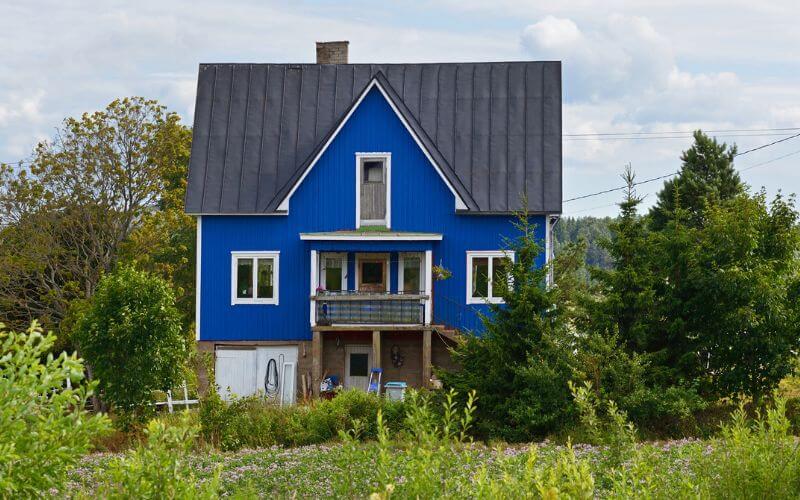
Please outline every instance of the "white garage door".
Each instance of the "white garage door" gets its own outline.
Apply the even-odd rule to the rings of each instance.
[[[216,349],[215,376],[218,390],[223,399],[229,400],[232,393],[238,396],[248,396],[256,393],[257,387],[256,383],[257,363],[257,351],[253,349]]]
[[[242,396],[249,396],[259,392],[277,404],[294,404],[296,397],[297,387],[296,383],[298,354],[297,346],[260,346],[254,349],[218,349],[216,359],[216,378],[218,387],[223,398],[228,399],[226,388],[230,386],[230,392]]]

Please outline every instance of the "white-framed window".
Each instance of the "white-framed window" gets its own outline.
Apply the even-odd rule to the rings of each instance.
[[[510,265],[514,260],[514,252],[498,250],[499,251],[467,251],[467,286],[466,299],[468,304],[495,303],[504,303],[503,296],[512,284],[510,274]]]
[[[320,253],[320,263],[321,267],[320,278],[320,287],[326,291],[333,292],[341,292],[347,290],[347,253],[326,253]]]
[[[363,226],[382,226],[391,227],[391,153],[382,152],[378,153],[356,153],[356,188],[356,228]]]
[[[423,294],[425,290],[425,281],[423,269],[424,267],[424,253],[420,252],[401,252],[399,255],[398,278],[398,290],[403,293],[408,294]]]
[[[231,305],[242,304],[278,304],[279,290],[279,251],[239,252],[233,251],[231,255]]]

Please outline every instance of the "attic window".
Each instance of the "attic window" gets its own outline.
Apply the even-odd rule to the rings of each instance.
[[[356,227],[367,226],[381,226],[390,227],[391,202],[391,153],[356,153]]]
[[[369,160],[364,162],[364,170],[363,177],[365,183],[379,183],[383,182],[383,174],[384,162],[380,160]]]

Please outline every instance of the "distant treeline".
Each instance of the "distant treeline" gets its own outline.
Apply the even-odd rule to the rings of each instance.
[[[610,217],[599,218],[590,216],[584,217],[562,217],[554,227],[554,250],[556,254],[567,244],[583,239],[587,242],[586,262],[587,266],[594,266],[606,269],[612,269],[613,262],[607,250],[601,247],[600,242],[605,239],[610,237],[609,225],[614,219]]]

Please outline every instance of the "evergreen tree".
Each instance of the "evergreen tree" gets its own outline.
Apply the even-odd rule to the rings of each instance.
[[[477,423],[482,434],[511,441],[524,441],[556,430],[572,417],[574,409],[567,383],[573,376],[574,344],[567,325],[568,309],[563,298],[573,288],[545,287],[548,268],[536,267],[535,260],[542,251],[534,237],[534,226],[522,215],[519,224],[521,235],[517,240],[509,242],[509,250],[515,251],[515,261],[508,266],[513,285],[503,292],[505,305],[492,304],[490,314],[483,318],[485,331],[481,337],[466,335],[464,341],[456,346],[453,356],[462,369],[440,374],[444,384],[463,394],[474,389],[479,400]],[[563,277],[576,262],[580,264],[583,260],[571,258],[567,261],[556,260],[553,265]]]
[[[701,225],[701,217],[706,203],[715,200],[728,200],[745,192],[745,188],[733,164],[737,149],[735,145],[729,146],[710,137],[699,130],[694,133],[694,144],[681,155],[682,165],[677,176],[666,181],[663,188],[658,194],[656,203],[650,212],[651,226],[652,230],[662,230],[674,216],[678,205],[687,211],[688,223],[693,226]]]
[[[642,352],[648,349],[653,328],[653,317],[655,308],[654,275],[651,264],[651,248],[646,220],[637,214],[642,200],[634,190],[635,176],[629,165],[622,176],[627,185],[624,199],[620,204],[620,216],[609,225],[613,237],[602,240],[601,245],[609,254],[614,264],[614,269],[591,268],[591,274],[597,284],[598,300],[589,302],[588,329],[608,335],[617,335],[621,343],[631,352]]]

